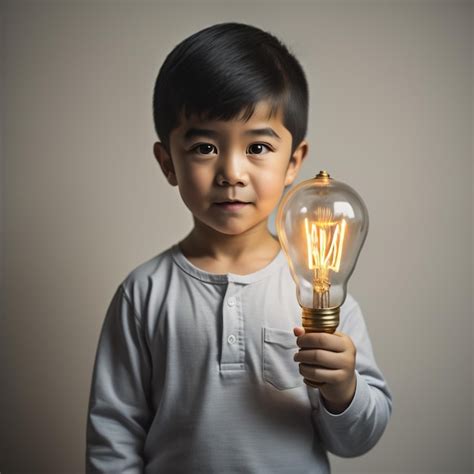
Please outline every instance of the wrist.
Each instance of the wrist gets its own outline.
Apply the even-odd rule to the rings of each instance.
[[[325,408],[332,414],[339,414],[346,410],[350,405],[355,395],[356,389],[356,378],[355,373],[349,384],[349,387],[338,394],[338,396],[333,399],[327,399],[322,391],[321,394]]]

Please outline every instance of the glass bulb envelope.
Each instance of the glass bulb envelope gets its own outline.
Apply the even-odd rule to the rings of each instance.
[[[287,258],[292,276],[296,284],[297,299],[305,314],[336,314],[338,323],[339,307],[344,303],[347,292],[347,283],[354,269],[368,232],[369,219],[366,205],[356,191],[347,184],[334,180],[326,171],[322,171],[314,178],[301,182],[284,196],[278,208],[275,224],[280,242]]]

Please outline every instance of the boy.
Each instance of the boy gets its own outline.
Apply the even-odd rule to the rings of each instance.
[[[86,461],[87,472],[144,473],[330,473],[327,451],[343,457],[358,456],[370,450],[381,437],[392,411],[392,396],[376,364],[360,307],[349,293],[341,308],[339,332],[332,334],[304,334],[295,286],[279,242],[268,230],[267,219],[278,204],[285,187],[292,184],[308,151],[306,132],[309,100],[306,78],[298,61],[276,37],[248,24],[222,23],[199,31],[176,46],[163,63],[154,88],[153,108],[156,131],[162,141],[154,144],[154,154],[169,184],[176,187],[193,216],[194,227],[183,240],[132,270],[115,291],[105,318],[97,349],[88,412]],[[305,385],[303,376],[320,387]]]

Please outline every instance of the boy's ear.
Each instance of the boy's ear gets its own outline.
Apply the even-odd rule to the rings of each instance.
[[[178,184],[172,160],[170,156],[161,142],[155,142],[153,147],[153,151],[154,155],[158,162],[160,166],[162,171],[170,185],[177,186]]]
[[[307,155],[308,149],[308,142],[304,139],[298,146],[295,150],[289,161],[286,173],[285,180],[285,186],[292,184],[298,174],[301,167],[303,161]]]

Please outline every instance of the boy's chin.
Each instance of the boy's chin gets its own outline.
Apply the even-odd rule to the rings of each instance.
[[[242,234],[249,230],[248,228],[231,229],[227,228],[215,228],[214,230],[219,233],[224,235],[231,236],[237,236]]]
[[[213,221],[214,222],[206,221],[208,222],[199,221],[206,227],[210,230],[215,232],[219,234],[230,236],[237,236],[245,233],[255,228],[260,225],[264,225],[267,220],[268,219],[264,219],[264,221],[256,222],[240,222],[228,220],[227,222],[219,222]]]

